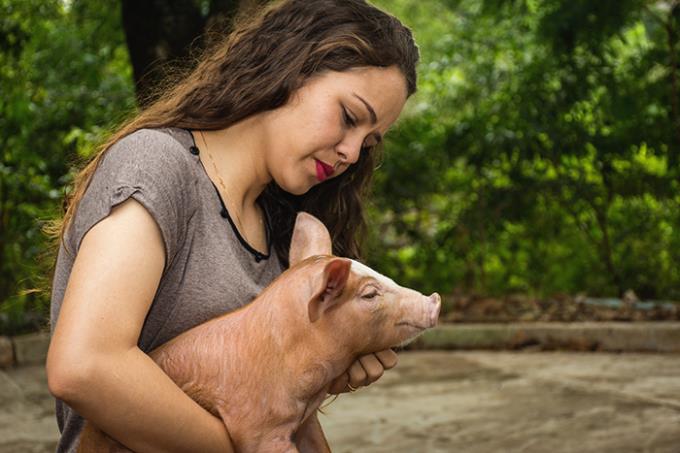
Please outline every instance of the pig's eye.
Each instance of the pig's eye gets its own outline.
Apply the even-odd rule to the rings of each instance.
[[[379,294],[377,290],[372,290],[367,293],[361,296],[363,300],[364,299],[370,300],[378,296],[378,294]]]

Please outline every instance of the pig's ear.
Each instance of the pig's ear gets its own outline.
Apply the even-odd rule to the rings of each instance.
[[[319,255],[332,255],[332,247],[330,235],[323,223],[313,216],[304,212],[299,212],[296,219],[289,252],[289,265],[292,267],[299,262],[310,256]]]
[[[326,264],[323,273],[320,286],[310,301],[308,307],[309,317],[311,322],[315,322],[325,312],[338,304],[341,300],[342,293],[347,283],[350,272],[351,260],[340,258],[335,258]]]

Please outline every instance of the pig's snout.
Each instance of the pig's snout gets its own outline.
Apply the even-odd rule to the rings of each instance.
[[[429,300],[428,309],[430,310],[429,317],[430,324],[429,327],[434,327],[437,323],[441,307],[441,296],[436,292],[429,296]]]

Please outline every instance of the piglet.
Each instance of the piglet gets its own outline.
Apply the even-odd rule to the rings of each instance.
[[[152,351],[149,355],[179,387],[207,410],[222,418],[237,452],[330,452],[316,415],[320,405],[327,396],[331,382],[344,373],[359,356],[404,344],[436,324],[440,309],[440,297],[437,293],[427,296],[401,286],[357,261],[333,256],[329,232],[319,220],[307,213],[299,213],[296,220],[289,255],[290,267],[273,282],[251,303],[237,310],[198,325]],[[115,442],[92,424],[87,422],[81,437],[80,452],[115,451]],[[120,451],[128,451],[120,444],[116,444]]]

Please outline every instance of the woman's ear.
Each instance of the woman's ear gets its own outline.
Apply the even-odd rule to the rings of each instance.
[[[332,255],[332,245],[330,235],[323,223],[313,216],[305,212],[299,212],[296,219],[289,252],[289,265],[291,267],[310,256],[321,255]]]

